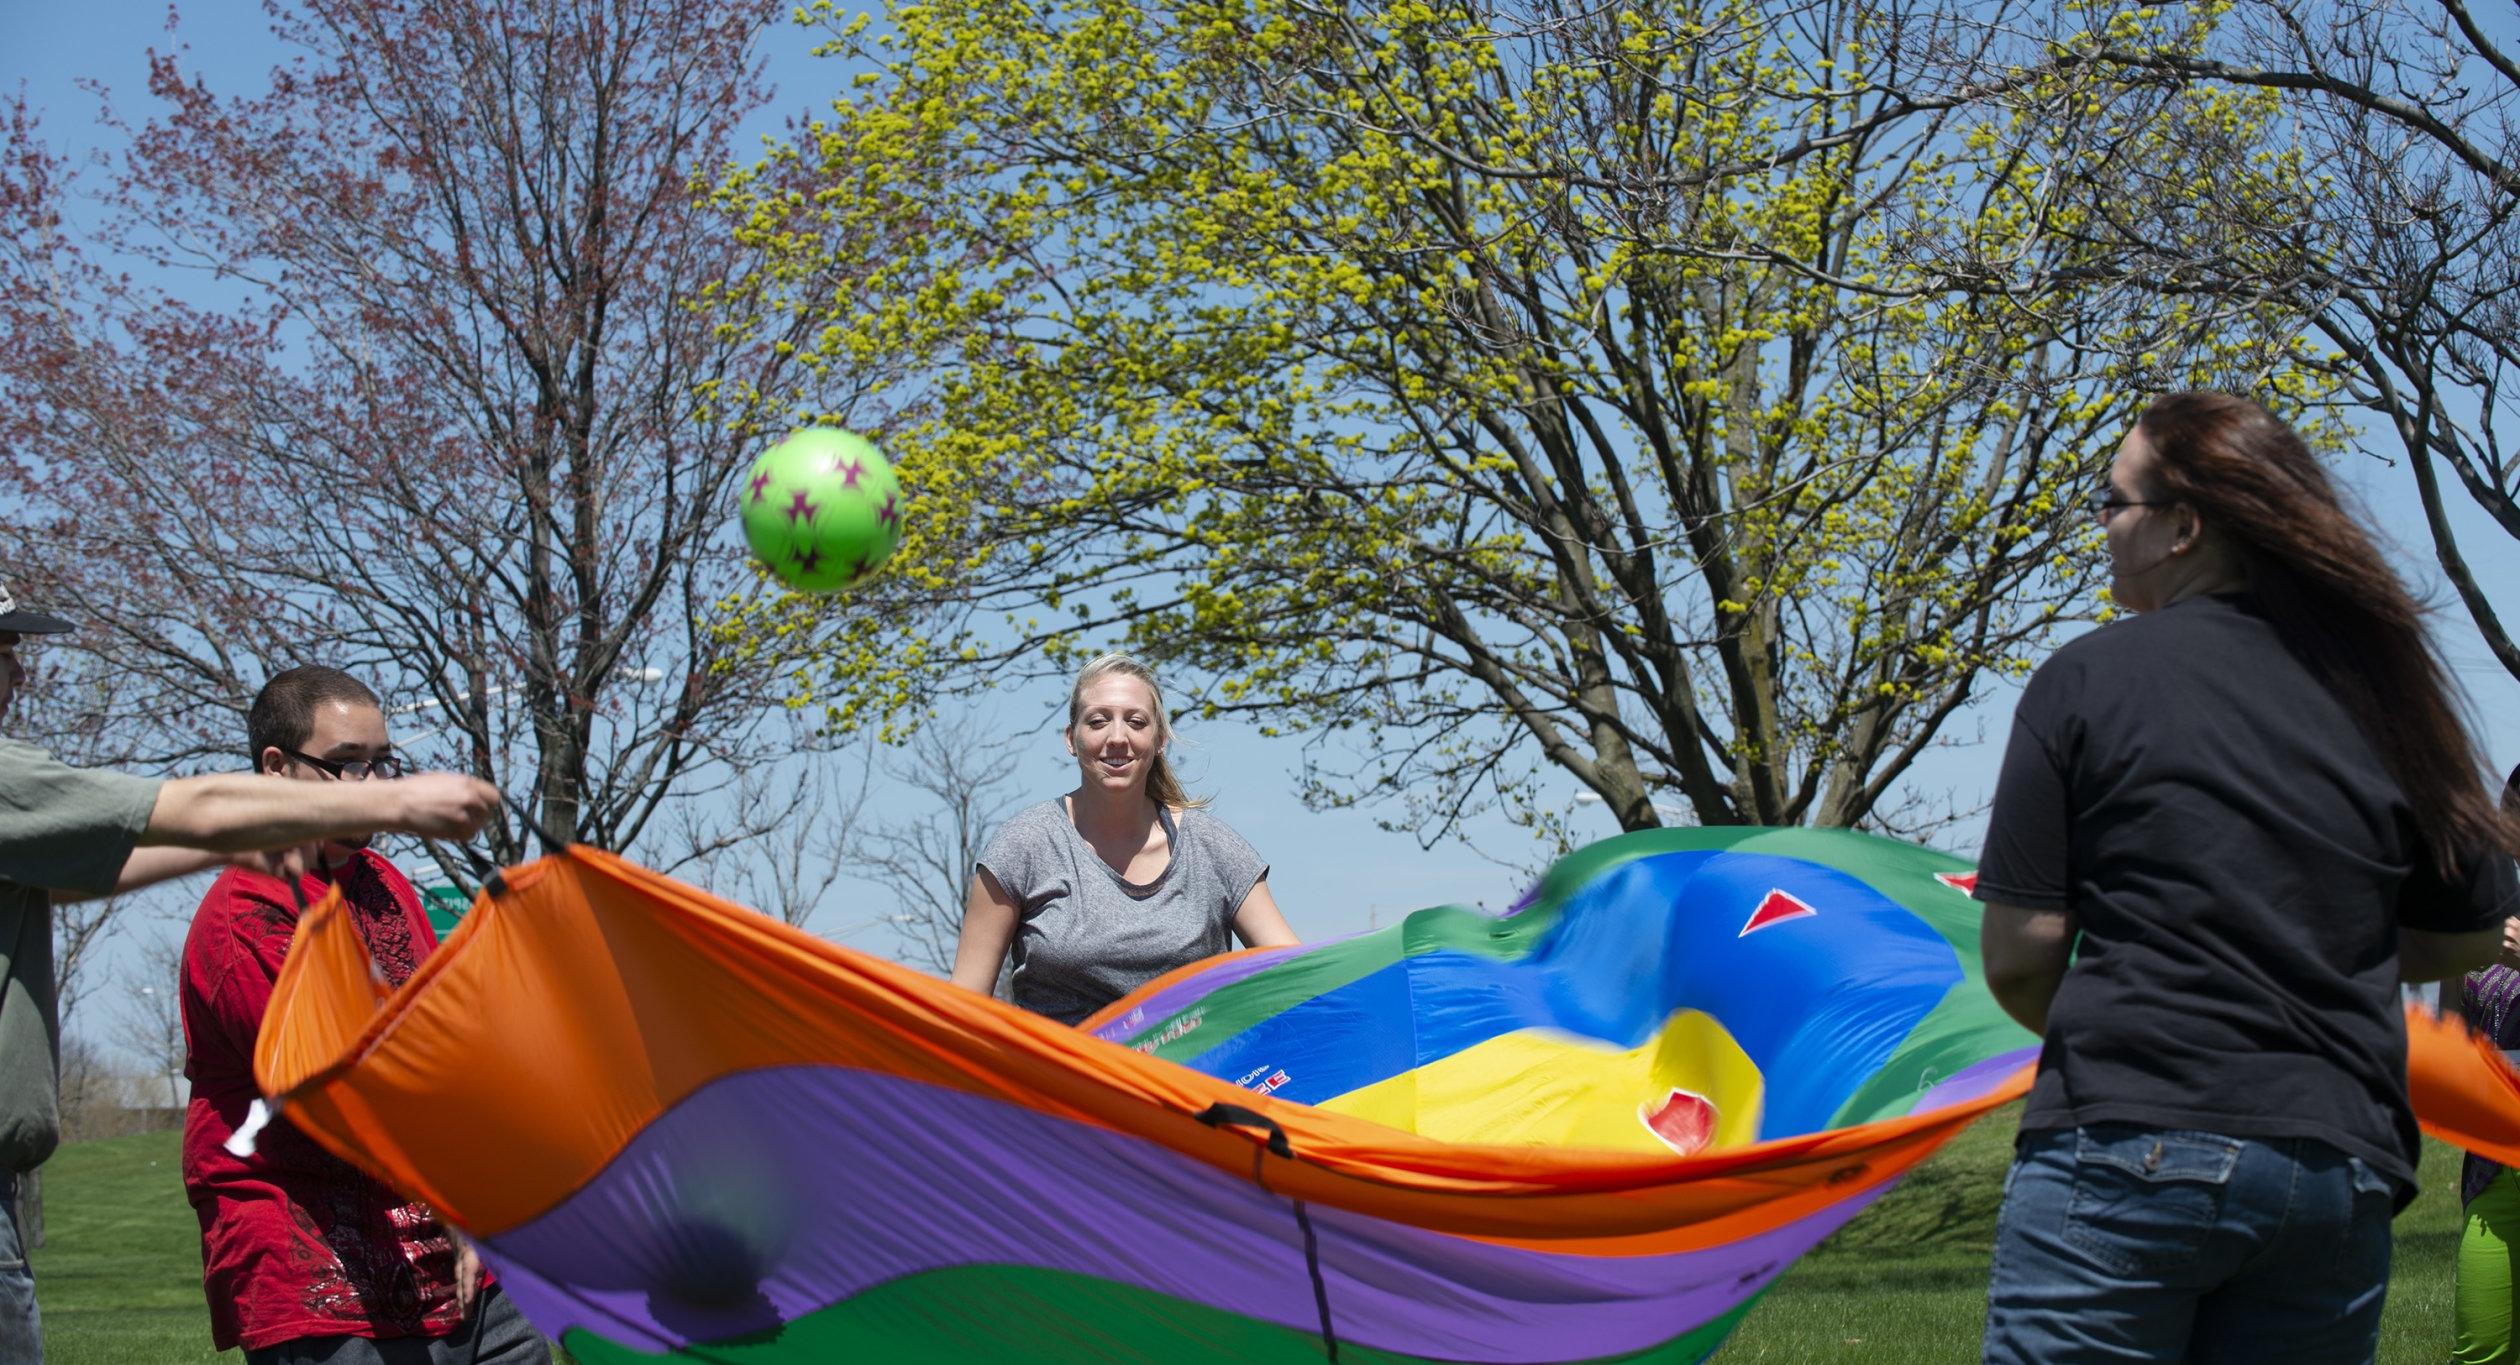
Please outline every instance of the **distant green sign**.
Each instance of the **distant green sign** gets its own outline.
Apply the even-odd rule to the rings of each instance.
[[[457,925],[470,906],[471,898],[452,885],[433,885],[422,888],[424,909],[435,933],[442,939]]]

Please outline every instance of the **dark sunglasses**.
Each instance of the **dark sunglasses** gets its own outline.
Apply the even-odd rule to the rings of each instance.
[[[2154,507],[2174,505],[2170,500],[2143,500],[2123,498],[2111,487],[2105,485],[2087,492],[2083,499],[2084,507],[2095,517],[2106,520],[2109,514],[2115,510],[2127,507]]]
[[[372,760],[329,761],[292,749],[283,749],[286,756],[310,765],[336,779],[362,780],[372,777],[385,780],[397,779],[404,774],[404,767],[397,759],[389,757]]]

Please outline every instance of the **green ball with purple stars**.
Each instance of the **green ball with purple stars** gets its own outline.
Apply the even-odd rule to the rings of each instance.
[[[850,586],[870,575],[893,552],[902,532],[904,501],[898,477],[875,445],[861,436],[827,427],[792,432],[757,459],[739,489],[743,529],[753,552],[777,579],[802,592],[824,592]]]

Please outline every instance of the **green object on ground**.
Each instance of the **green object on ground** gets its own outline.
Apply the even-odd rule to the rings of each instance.
[[[2514,1337],[2514,1297],[2513,1250],[2520,1245],[2520,1180],[2508,1170],[2499,1173],[2467,1210],[2458,1257],[2461,1269],[2454,1306],[2454,1347],[2449,1358],[2459,1364],[2511,1360]]]
[[[760,456],[738,488],[744,532],[755,555],[780,580],[801,591],[822,592],[852,585],[874,571],[893,552],[901,534],[903,501],[899,478],[873,443],[853,433],[814,427],[792,433]]]

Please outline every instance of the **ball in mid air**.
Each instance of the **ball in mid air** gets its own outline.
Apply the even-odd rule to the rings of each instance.
[[[753,552],[779,580],[801,591],[822,592],[853,585],[873,572],[893,552],[902,531],[903,496],[898,478],[875,444],[856,434],[828,428],[810,428],[791,433],[758,458],[740,486],[742,525]]]

